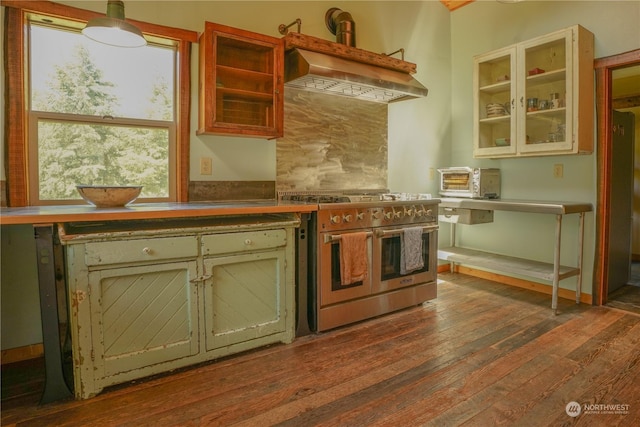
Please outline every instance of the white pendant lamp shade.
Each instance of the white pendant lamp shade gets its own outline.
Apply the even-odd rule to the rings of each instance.
[[[95,18],[90,20],[82,31],[84,35],[93,40],[101,43],[119,47],[140,47],[146,45],[146,41],[139,29],[133,25],[124,21],[124,5],[123,1],[117,0],[109,0],[107,6],[107,16]]]

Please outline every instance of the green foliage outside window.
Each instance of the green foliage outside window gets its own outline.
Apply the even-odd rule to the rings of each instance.
[[[169,197],[169,126],[157,126],[158,121],[173,122],[173,100],[172,87],[163,76],[155,76],[147,97],[146,118],[135,117],[127,123],[116,120],[113,125],[108,124],[109,118],[116,117],[120,107],[116,84],[105,79],[103,71],[95,63],[88,48],[80,43],[73,47],[72,60],[54,66],[49,75],[45,91],[32,90],[32,111],[56,113],[54,115],[38,114],[38,141],[39,199],[47,200],[81,199],[76,190],[76,184],[105,185],[143,185],[142,197]]]

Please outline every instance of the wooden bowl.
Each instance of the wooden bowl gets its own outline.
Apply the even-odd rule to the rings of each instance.
[[[140,194],[143,186],[105,186],[83,185],[77,185],[76,187],[79,193],[85,201],[99,208],[108,207],[122,207],[134,201]]]

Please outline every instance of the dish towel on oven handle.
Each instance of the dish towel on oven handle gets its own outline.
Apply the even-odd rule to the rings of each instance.
[[[423,231],[423,227],[412,227],[404,229],[401,235],[401,246],[400,269],[400,273],[404,275],[424,267],[424,262],[422,254],[422,250],[423,238],[422,240]]]
[[[368,232],[356,232],[354,233],[345,233],[341,235],[340,246],[340,261],[341,285],[346,286],[366,279],[368,275],[368,246],[367,244]]]

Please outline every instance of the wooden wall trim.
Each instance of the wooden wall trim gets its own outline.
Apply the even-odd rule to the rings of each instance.
[[[476,0],[441,0],[441,4],[442,3],[451,11],[455,10],[472,2]]]
[[[594,289],[594,303],[601,306],[607,302],[608,286],[607,280],[609,269],[608,257],[609,249],[610,194],[611,190],[611,146],[612,134],[609,130],[611,129],[612,91],[612,75],[613,69],[640,63],[640,49],[602,58],[595,59],[594,65],[596,80],[597,150],[598,155],[597,162],[597,190],[598,194],[596,212],[596,257],[594,265],[594,279],[598,281]]]
[[[179,71],[178,82],[179,86],[178,113],[177,122],[178,126],[177,145],[177,168],[176,172],[177,176],[177,202],[188,202],[188,193],[190,174],[190,140],[191,134],[190,130],[191,104],[191,79],[190,72],[191,52],[192,42],[184,40],[179,43],[178,59],[180,63],[178,67]]]
[[[22,25],[23,19],[23,10],[6,7],[5,12],[4,57],[6,74],[5,81],[6,92],[5,97],[5,169],[7,177],[7,202],[9,206],[21,207],[28,205],[27,190],[26,145],[26,124],[25,86],[23,68],[24,56],[22,47],[24,43],[24,33]]]
[[[1,355],[1,364],[3,365],[37,358],[44,357],[44,348],[42,343],[38,343],[36,344],[32,344],[25,346],[2,350]]]

